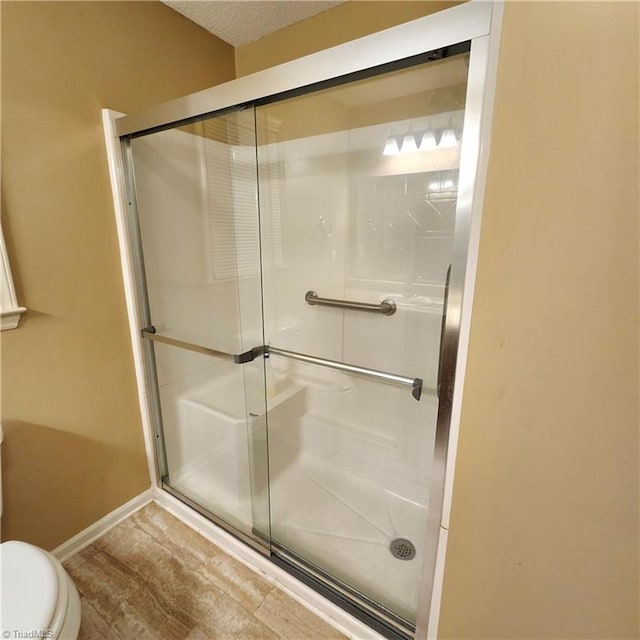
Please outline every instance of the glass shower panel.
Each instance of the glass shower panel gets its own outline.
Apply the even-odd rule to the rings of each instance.
[[[131,152],[135,177],[137,210],[147,294],[149,331],[144,332],[152,359],[165,451],[163,483],[171,490],[222,521],[258,545],[269,545],[269,513],[264,362],[262,357],[239,364],[239,356],[263,344],[259,233],[257,199],[254,114],[248,109],[131,139]]]
[[[452,260],[460,148],[466,92],[467,56],[462,54],[256,108],[261,216],[266,343],[272,348],[267,371],[272,529],[272,549],[299,567],[327,578],[405,628],[414,625],[422,566],[438,406],[437,389],[442,320],[448,268]],[[417,402],[412,379],[422,379],[423,389]],[[399,375],[403,380],[385,378],[380,372]],[[392,313],[373,313],[375,305]]]
[[[263,391],[252,398],[247,378],[252,375],[259,381],[263,375],[262,360],[240,366],[187,350],[159,343],[154,346],[157,371],[158,390],[162,414],[168,474],[164,481],[174,490],[246,535],[254,538],[259,531],[261,541],[268,539],[268,499],[265,463],[255,458],[257,451],[266,452],[264,408],[260,415],[251,410],[251,402],[264,404]]]
[[[138,214],[146,276],[146,285],[151,316],[158,331],[178,339],[230,353],[239,353],[262,343],[262,320],[261,301],[254,119],[252,110],[245,110],[133,139],[131,145],[135,173]]]

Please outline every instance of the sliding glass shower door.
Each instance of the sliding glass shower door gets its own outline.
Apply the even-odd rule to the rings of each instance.
[[[425,552],[431,476],[437,420],[439,363],[448,270],[452,263],[460,149],[465,105],[468,55],[463,54],[257,107],[259,192],[263,243],[265,330],[270,352],[267,369],[272,552],[318,579],[327,580],[400,629],[410,629],[415,622]]]
[[[144,131],[129,138],[132,200],[136,211],[130,231],[138,241],[138,270],[143,303],[140,313],[147,354],[148,390],[156,428],[163,487],[295,573],[330,591],[384,625],[385,633],[409,636],[414,629],[425,557],[434,555],[438,532],[428,527],[437,425],[441,406],[441,352],[450,265],[453,261],[460,157],[468,72],[468,46],[460,45],[455,54],[363,74],[358,80],[261,100],[217,116],[202,116],[153,133]]]
[[[251,351],[263,344],[261,274],[257,198],[254,117],[251,108],[130,140],[134,173],[141,258],[148,305],[143,311],[152,393],[161,454],[160,464],[164,487],[258,546],[268,548],[269,534],[268,470],[266,456],[265,382],[262,350]]]

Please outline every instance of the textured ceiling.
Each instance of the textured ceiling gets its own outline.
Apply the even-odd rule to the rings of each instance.
[[[163,0],[165,4],[230,44],[236,46],[254,41],[268,34],[317,14],[341,3],[346,0],[169,0]]]

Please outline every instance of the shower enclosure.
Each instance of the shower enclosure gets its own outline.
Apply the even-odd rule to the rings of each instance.
[[[430,590],[442,507],[444,474],[477,153],[486,44],[481,37],[432,36],[432,17],[411,23],[431,41],[451,39],[434,46],[410,43],[410,56],[396,45],[404,27],[386,31],[399,54],[372,55],[372,38],[357,41],[368,53],[339,70],[300,82],[264,72],[116,122],[124,156],[131,255],[135,265],[140,335],[144,344],[148,406],[151,410],[159,475],[166,490],[350,610],[390,638],[413,636]],[[476,32],[486,31],[491,11],[474,6]],[[479,89],[471,90],[475,55]]]

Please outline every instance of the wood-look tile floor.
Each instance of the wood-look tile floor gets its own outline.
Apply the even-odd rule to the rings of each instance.
[[[131,516],[64,563],[81,596],[82,618],[79,640],[347,640],[344,636],[285,594],[157,505],[152,503]]]

